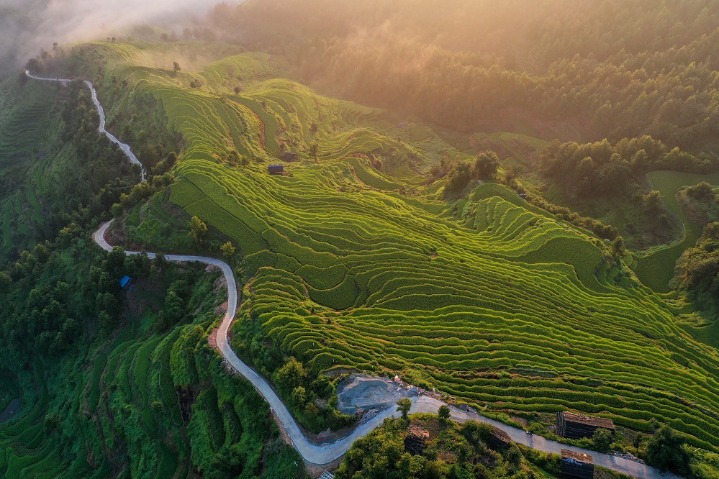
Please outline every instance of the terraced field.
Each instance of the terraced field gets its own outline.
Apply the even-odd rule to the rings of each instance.
[[[648,431],[652,417],[671,425],[694,444],[715,451],[719,442],[719,353],[694,340],[678,326],[663,300],[605,259],[602,242],[527,205],[510,191],[494,184],[478,186],[467,200],[447,205],[422,187],[422,178],[413,172],[426,160],[421,145],[408,144],[373,127],[379,113],[325,98],[289,81],[258,78],[238,96],[215,85],[190,90],[165,73],[121,66],[135,88],[160,97],[174,128],[183,133],[186,145],[169,200],[231,238],[242,252],[246,298],[233,345],[239,354],[258,363],[268,343],[301,360],[313,372],[347,368],[400,374],[411,382],[431,387],[480,407],[485,413],[555,411],[570,408],[606,416],[627,427]],[[289,176],[270,177],[264,171],[282,145],[299,153],[301,161],[288,165]],[[221,159],[229,148],[251,159],[246,167],[232,166]],[[313,141],[319,144],[318,162],[307,153]],[[258,325],[259,339],[248,336],[249,324]],[[374,167],[380,158],[385,168]]]

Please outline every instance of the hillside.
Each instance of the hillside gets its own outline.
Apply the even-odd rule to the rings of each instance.
[[[671,425],[696,445],[712,450],[719,436],[713,416],[717,413],[717,352],[695,341],[675,324],[670,307],[610,260],[599,241],[527,205],[511,191],[499,186],[481,185],[465,200],[447,205],[422,186],[417,165],[428,163],[421,145],[408,144],[373,127],[376,113],[320,96],[299,85],[264,74],[246,79],[238,96],[230,83],[214,80],[218,68],[240,72],[253,56],[242,55],[174,76],[168,71],[131,67],[132,45],[97,45],[107,60],[105,79],[121,71],[129,80],[128,97],[134,92],[151,93],[163,102],[171,126],[181,133],[186,144],[168,201],[205,221],[237,246],[243,257],[246,300],[235,333],[235,350],[270,376],[290,357],[298,358],[307,370],[307,386],[324,371],[350,368],[400,374],[412,382],[432,387],[491,412],[529,415],[569,408],[606,415],[625,427],[647,431],[652,417]],[[290,176],[268,177],[265,165],[277,161],[269,131],[303,159],[286,166]],[[238,151],[240,168],[224,157]],[[317,161],[309,155],[311,144],[318,144]],[[151,225],[140,224],[133,231],[152,230]],[[199,80],[202,87],[188,88],[189,83]],[[296,404],[300,416],[311,412]]]
[[[663,0],[649,13],[647,0],[606,1],[599,7],[562,0],[555,3],[458,1],[455,10],[433,0],[337,4],[334,0],[252,1],[215,7],[207,18],[141,27],[98,41],[56,46],[27,61],[28,75],[11,74],[0,82],[0,477],[301,478],[337,468],[338,477],[557,477],[564,445],[597,452],[598,479],[625,472],[655,479],[664,469],[689,478],[710,479],[719,472],[719,365],[716,286],[718,192],[717,65],[710,46],[719,33],[719,19],[706,0],[689,0],[683,9]],[[613,420],[617,430],[582,439],[558,438],[555,413],[568,410]],[[493,446],[493,426],[513,435],[516,444]],[[404,441],[419,429],[427,450],[418,453]],[[647,20],[658,26],[637,35],[630,33]],[[403,419],[387,419],[397,398]],[[351,407],[341,401],[355,394],[367,396]],[[127,163],[130,147],[144,167]],[[406,417],[408,409],[420,411],[441,415]]]

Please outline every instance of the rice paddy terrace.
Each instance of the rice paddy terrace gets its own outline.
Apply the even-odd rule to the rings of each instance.
[[[693,444],[714,451],[719,443],[719,353],[692,338],[677,325],[667,304],[624,269],[611,265],[599,240],[529,206],[507,188],[494,184],[479,185],[463,200],[450,204],[439,200],[437,185],[426,187],[419,172],[435,162],[438,138],[406,142],[378,111],[323,97],[301,85],[279,77],[270,58],[247,53],[209,62],[174,76],[171,71],[133,65],[133,59],[152,55],[139,46],[104,44],[95,46],[108,60],[101,100],[109,108],[109,122],[131,107],[133,92],[150,93],[162,101],[172,127],[182,133],[185,144],[169,200],[189,214],[196,215],[233,241],[242,252],[245,299],[232,344],[240,356],[263,368],[261,355],[267,341],[315,372],[351,368],[365,371],[397,373],[417,384],[429,386],[489,412],[551,412],[570,408],[599,414],[627,427],[647,431],[652,417],[672,426]],[[284,151],[297,152],[299,161],[286,165],[288,176],[269,176],[265,167]],[[111,89],[112,75],[129,80],[126,90]],[[449,145],[443,145],[449,154],[462,156]],[[228,161],[234,150],[240,155],[237,162]]]

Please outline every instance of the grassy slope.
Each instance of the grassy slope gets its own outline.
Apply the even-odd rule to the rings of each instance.
[[[684,173],[669,171],[658,171],[648,174],[649,180],[653,188],[661,193],[665,205],[673,214],[677,216],[684,226],[684,234],[681,240],[669,246],[656,248],[645,253],[638,257],[638,263],[636,267],[636,273],[644,283],[656,291],[661,292],[669,291],[669,283],[674,275],[674,268],[677,260],[686,249],[694,245],[701,234],[702,228],[687,218],[677,202],[676,193],[681,187],[694,185],[700,182],[705,181],[715,185],[719,185],[719,174],[707,175]]]
[[[225,477],[213,461],[224,445],[241,444],[244,469],[239,477],[304,477],[295,451],[279,442],[277,430],[271,420],[266,405],[250,385],[227,374],[217,353],[209,348],[206,331],[215,323],[216,315],[204,313],[215,306],[214,283],[216,276],[200,274],[201,279],[196,285],[189,309],[195,312],[193,320],[174,325],[164,332],[157,332],[154,323],[167,285],[157,279],[142,281],[136,285],[127,320],[109,336],[79,347],[59,361],[37,359],[34,378],[25,377],[24,409],[16,419],[0,427],[0,478],[68,477],[196,478],[196,470],[215,469],[216,477]],[[180,389],[193,391],[197,395],[188,422],[181,415]],[[67,258],[80,271],[89,267],[84,258]],[[273,460],[264,459],[270,453]]]
[[[528,208],[507,192],[499,196],[480,187],[473,198],[457,206],[462,223],[443,211],[443,204],[411,193],[422,191],[407,165],[414,156],[423,157],[422,147],[406,143],[373,128],[374,113],[319,96],[287,80],[256,79],[239,98],[215,84],[192,90],[186,86],[191,77],[212,78],[205,72],[184,72],[176,79],[168,73],[132,67],[109,52],[113,67],[131,80],[130,89],[146,90],[161,98],[173,126],[184,134],[186,146],[170,200],[232,238],[245,254],[245,273],[252,277],[249,300],[242,306],[246,321],[256,317],[269,339],[316,370],[345,367],[395,372],[492,411],[552,411],[570,407],[611,417],[621,424],[646,430],[652,417],[670,424],[703,448],[719,443],[719,427],[714,419],[719,411],[718,352],[697,342],[678,327],[663,301],[643,286],[617,285],[604,263],[598,241]],[[290,176],[269,178],[263,169],[276,156],[266,132],[274,132],[303,157],[315,137],[309,126],[316,121],[319,127],[320,162],[306,161],[289,166]],[[232,168],[218,161],[218,153],[231,147],[253,159],[247,168]],[[369,166],[368,156],[383,158],[389,177]],[[234,58],[235,68],[243,68],[245,56]],[[234,346],[246,354],[249,346],[237,341]]]
[[[62,141],[60,137],[62,122],[61,117],[60,98],[57,94],[55,85],[38,82],[22,82],[14,75],[0,83],[0,104],[0,170],[4,174],[12,174],[14,179],[12,187],[0,195],[0,230],[2,234],[0,245],[0,264],[15,250],[21,250],[32,244],[37,237],[43,237],[47,228],[41,200],[36,194],[48,188],[44,183],[50,169],[61,168],[74,156],[74,149]],[[26,183],[32,183],[34,187],[22,187]]]

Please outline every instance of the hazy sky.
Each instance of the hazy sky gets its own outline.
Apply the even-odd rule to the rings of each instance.
[[[203,13],[222,0],[0,0],[0,72],[14,68],[36,54],[41,47],[49,50],[54,42],[64,43],[70,41],[98,38],[103,38],[120,34],[123,29],[134,24],[166,20],[188,13]]]

